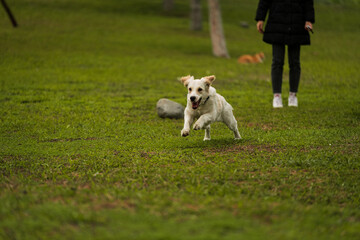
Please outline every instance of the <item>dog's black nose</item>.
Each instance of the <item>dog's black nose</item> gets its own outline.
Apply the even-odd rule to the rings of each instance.
[[[197,97],[193,96],[189,98],[191,99],[190,100],[193,102],[194,102],[196,98]]]

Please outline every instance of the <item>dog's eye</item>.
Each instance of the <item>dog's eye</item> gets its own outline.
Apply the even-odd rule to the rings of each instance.
[[[192,88],[189,88],[190,93],[192,90]]]
[[[201,88],[199,88],[198,91],[200,92],[204,89]]]

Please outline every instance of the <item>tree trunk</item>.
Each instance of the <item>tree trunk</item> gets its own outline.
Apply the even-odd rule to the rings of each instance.
[[[218,57],[230,58],[230,57],[227,50],[226,43],[223,31],[223,27],[222,23],[221,12],[219,2],[218,0],[208,0],[209,10],[209,18],[210,32],[212,43],[213,54]]]
[[[171,11],[174,7],[174,0],[163,0],[163,7],[164,11]]]
[[[191,0],[190,5],[191,9],[190,18],[190,29],[196,31],[201,31],[202,29],[202,11],[201,0]]]

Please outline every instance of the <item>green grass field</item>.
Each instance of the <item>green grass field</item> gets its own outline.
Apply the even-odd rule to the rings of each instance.
[[[353,1],[339,1],[341,5],[325,1],[316,2],[316,22],[311,46],[302,47],[302,74],[299,93],[299,108],[272,109],[272,98],[270,78],[271,46],[263,43],[255,27],[256,0],[221,0],[225,34],[231,60],[212,57],[206,9],[204,4],[204,31],[195,33],[189,30],[189,0],[176,0],[175,10],[168,13],[163,12],[160,0],[103,1],[95,0],[7,0],[19,23],[19,28],[13,29],[4,11],[0,7],[0,239],[202,239],[360,239],[360,79],[359,75],[360,5]],[[214,86],[233,106],[243,140],[234,142],[232,132],[220,123],[212,124],[212,141],[202,142],[204,131],[192,131],[187,139],[180,136],[183,120],[160,119],[155,112],[156,100],[165,97],[186,105],[186,90],[176,79],[189,73],[198,77],[215,73],[217,77]],[[238,65],[236,59],[243,54],[253,54],[262,51],[268,57],[262,65]],[[288,82],[288,69],[286,65],[284,74],[283,101],[287,102]],[[240,21],[250,22],[250,29],[240,27]]]

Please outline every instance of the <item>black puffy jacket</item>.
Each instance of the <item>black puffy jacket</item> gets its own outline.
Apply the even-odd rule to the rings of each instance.
[[[260,20],[264,21],[268,12],[269,13],[264,33],[263,40],[264,42],[272,44],[299,45],[310,45],[310,37],[308,31],[305,30],[305,22],[308,21],[314,23],[315,21],[313,2],[313,0],[260,0],[258,6],[255,20],[258,21]]]

